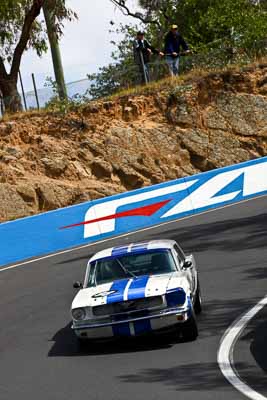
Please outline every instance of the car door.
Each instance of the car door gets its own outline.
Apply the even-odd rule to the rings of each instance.
[[[185,261],[184,268],[188,273],[191,277],[192,287],[192,292],[193,296],[195,296],[197,288],[197,276],[196,263],[193,255],[192,254],[188,256],[186,256]]]
[[[197,285],[197,276],[195,259],[194,259],[193,255],[188,256],[186,257],[184,253],[178,244],[174,244],[174,250],[175,254],[179,261],[179,264],[186,275],[189,283],[191,292],[194,297],[196,291]]]

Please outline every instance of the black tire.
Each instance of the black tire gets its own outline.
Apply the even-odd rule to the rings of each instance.
[[[185,341],[193,341],[197,339],[198,335],[198,330],[196,318],[194,312],[193,312],[191,316],[187,321],[183,323],[182,330],[182,334]]]
[[[199,280],[197,280],[197,288],[195,298],[194,306],[194,310],[196,315],[200,314],[202,310],[202,303],[201,290],[199,282]]]
[[[84,350],[88,349],[89,344],[89,340],[87,339],[82,338],[78,337],[77,338],[77,342],[79,350],[83,351]]]

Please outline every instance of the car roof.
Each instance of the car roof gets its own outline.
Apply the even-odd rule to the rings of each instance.
[[[170,249],[177,243],[172,240],[151,240],[153,241],[141,242],[137,242],[114,247],[103,250],[95,254],[89,261],[90,262],[105,258],[112,257],[121,256],[129,254],[144,252],[155,249]]]

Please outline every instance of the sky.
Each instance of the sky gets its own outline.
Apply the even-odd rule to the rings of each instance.
[[[132,22],[137,25],[139,21],[133,18],[124,16],[120,10],[115,8],[110,0],[67,0],[67,5],[75,11],[79,17],[78,21],[65,23],[64,35],[60,42],[60,46],[64,69],[66,82],[71,82],[85,78],[87,74],[97,72],[98,68],[111,62],[111,53],[114,48],[110,43],[110,39],[118,37],[109,33],[110,27],[110,19],[117,23],[115,24]],[[38,89],[44,86],[46,77],[54,77],[50,50],[40,59],[35,52],[30,50],[24,54],[22,61],[21,72],[26,92],[33,89],[32,85],[31,74],[34,73]],[[129,4],[136,8],[137,0],[128,0]]]

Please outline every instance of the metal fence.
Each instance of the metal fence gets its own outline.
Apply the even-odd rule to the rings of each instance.
[[[29,91],[23,94],[20,89],[19,93],[21,100],[23,110],[32,110],[40,108],[45,108],[50,101],[57,96],[56,90],[52,87],[46,87],[35,90]],[[85,96],[92,83],[88,78],[77,81],[71,82],[66,84],[68,97],[70,101],[78,96]],[[0,92],[0,116],[3,116],[5,112],[5,102],[3,96],[2,98]],[[90,98],[88,96],[88,101]]]
[[[68,98],[71,101],[85,102],[93,99],[91,98],[99,98],[123,89],[128,89],[143,83],[147,83],[143,68],[133,62],[132,64],[125,66],[127,67],[113,64],[113,68],[101,71],[105,84],[101,86],[101,82],[96,79],[91,79],[87,78],[66,84]],[[230,47],[226,48],[218,48],[208,52],[203,51],[195,54],[190,54],[180,58],[180,64],[179,73],[183,74],[193,69],[216,69],[235,64],[247,64],[255,60],[255,58],[267,56],[267,40],[255,43],[255,48],[248,52],[239,48],[235,49]],[[31,91],[24,94],[20,93],[23,110],[30,110],[40,108],[44,108],[54,99],[58,97],[55,84],[53,86]],[[169,75],[169,70],[165,58],[155,57],[151,63],[147,64],[149,71],[149,81],[157,81]],[[0,116],[5,113],[4,99],[0,97]]]

